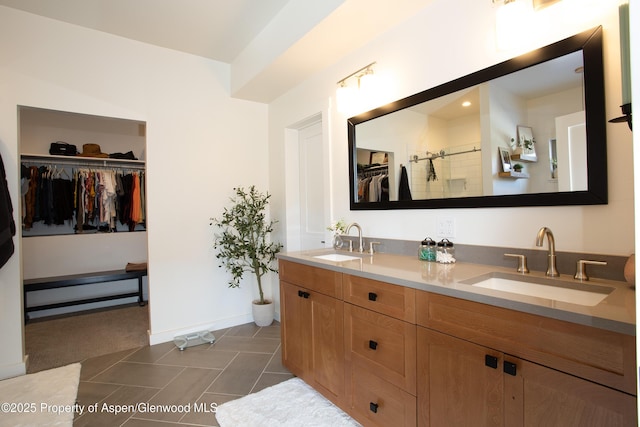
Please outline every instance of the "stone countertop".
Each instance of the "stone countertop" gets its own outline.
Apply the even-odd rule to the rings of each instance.
[[[382,253],[377,253],[373,255],[335,251],[331,249],[320,249],[306,251],[282,253],[277,256],[280,259],[363,277],[434,293],[552,318],[635,336],[635,289],[625,282],[597,279],[581,282],[568,275],[562,275],[557,278],[548,278],[541,272],[534,271],[521,276],[529,281],[554,281],[610,287],[614,290],[603,300],[595,306],[589,306],[483,288],[462,283],[476,277],[491,273],[506,273],[512,275],[521,275],[513,269],[488,265],[458,262],[453,264],[444,264],[422,261],[415,257]],[[344,255],[358,257],[354,260],[340,261],[332,261],[316,258],[317,255],[339,253]]]

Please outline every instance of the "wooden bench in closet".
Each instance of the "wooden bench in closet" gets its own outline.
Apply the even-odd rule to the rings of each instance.
[[[29,320],[28,312],[31,312],[90,303],[99,302],[132,297],[138,297],[138,304],[145,307],[146,303],[143,297],[143,282],[142,278],[147,275],[147,269],[141,269],[128,271],[124,269],[122,270],[102,271],[98,272],[59,276],[42,278],[26,279],[23,283],[23,299],[25,322]],[[32,306],[28,306],[28,293],[36,291],[110,282],[126,280],[138,279],[138,288],[137,292],[132,292],[122,293],[90,298],[77,299],[55,303]]]

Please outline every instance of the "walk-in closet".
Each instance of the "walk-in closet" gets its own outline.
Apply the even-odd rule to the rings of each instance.
[[[26,353],[36,366],[43,358],[51,360],[36,368],[48,368],[47,363],[71,363],[64,357],[92,357],[101,351],[112,352],[147,339],[149,287],[147,257],[146,156],[146,122],[136,119],[108,117],[25,106],[18,106],[21,183],[19,210],[21,217],[21,241]],[[108,345],[86,343],[96,334]],[[69,336],[53,336],[53,330],[69,330]],[[126,324],[118,326],[117,318],[129,318]],[[63,345],[66,356],[53,354]],[[35,346],[35,339],[48,343]]]

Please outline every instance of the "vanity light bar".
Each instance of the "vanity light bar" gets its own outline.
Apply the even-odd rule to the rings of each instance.
[[[377,62],[373,62],[361,68],[345,77],[336,83],[340,86],[345,86],[345,82],[352,77],[356,76],[359,78],[367,74],[373,74],[373,70],[372,68],[376,63]]]

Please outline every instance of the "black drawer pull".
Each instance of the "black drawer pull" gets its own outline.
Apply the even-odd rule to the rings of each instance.
[[[377,348],[378,343],[376,341],[370,340],[369,343],[369,348],[373,350],[376,350]]]
[[[512,376],[516,376],[517,367],[515,363],[504,361],[503,368],[504,372]]]
[[[298,296],[301,297],[305,298],[305,299],[309,298],[310,294],[307,292],[300,290],[298,292]]]
[[[369,292],[368,295],[368,299],[371,301],[376,301],[377,299],[377,294],[372,292]]]
[[[370,411],[374,413],[377,413],[378,408],[378,404],[376,403],[370,402]]]
[[[498,358],[494,356],[489,355],[485,355],[485,365],[494,369],[497,369],[498,365]]]

